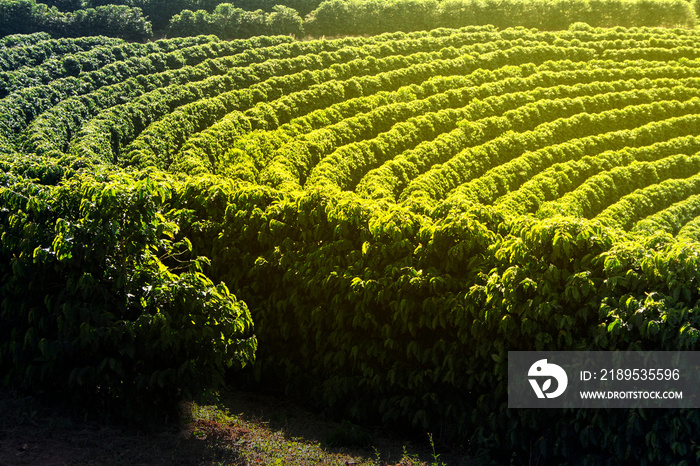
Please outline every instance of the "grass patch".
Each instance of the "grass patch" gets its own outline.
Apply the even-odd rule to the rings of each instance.
[[[224,466],[270,465],[407,466],[468,466],[474,464],[459,452],[436,446],[426,434],[425,444],[420,445],[394,438],[387,433],[361,427],[347,422],[336,423],[304,410],[291,402],[250,393],[232,391],[221,394],[218,399],[206,404],[187,403],[182,405],[182,418],[179,423],[148,430],[87,420],[80,412],[47,405],[34,398],[20,396],[10,391],[0,390],[0,466],[29,465],[53,466],[64,465],[161,465]]]

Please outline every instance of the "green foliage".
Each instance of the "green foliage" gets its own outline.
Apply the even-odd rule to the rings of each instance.
[[[258,35],[291,35],[299,37],[303,35],[303,22],[296,10],[282,5],[276,5],[271,13],[267,13],[262,10],[250,11],[235,7],[229,3],[221,3],[210,13],[205,10],[193,11],[186,9],[173,16],[169,22],[168,31],[171,36],[187,36],[197,34],[215,34],[224,39],[245,38]]]
[[[284,373],[290,390],[323,400],[330,411],[369,423],[382,422],[397,426],[409,421],[419,429],[435,427],[443,434],[469,438],[493,458],[497,451],[517,451],[524,457],[532,447],[551,462],[582,455],[591,465],[609,456],[631,460],[670,458],[651,448],[646,433],[673,422],[674,412],[614,412],[582,411],[577,413],[517,412],[505,409],[507,350],[595,350],[642,349],[666,350],[696,347],[695,291],[676,288],[696,272],[693,246],[671,248],[648,258],[644,249],[612,248],[622,235],[598,223],[564,218],[529,222],[507,221],[507,234],[502,236],[490,229],[504,221],[484,211],[480,221],[465,213],[433,221],[397,210],[388,214],[372,204],[309,193],[290,204],[252,202],[262,211],[256,215],[236,198],[236,212],[225,223],[221,246],[248,241],[246,229],[258,231],[258,242],[268,252],[226,256],[218,265],[231,283],[238,281],[258,313],[260,325],[260,370],[263,382],[273,374]],[[686,427],[662,441],[687,443],[699,419],[690,416]],[[629,423],[631,429],[620,437],[618,426]],[[655,268],[671,261],[673,271]],[[242,275],[251,266],[252,278]],[[587,457],[591,444],[599,446]],[[514,432],[513,425],[527,426]]]
[[[305,27],[311,35],[377,34],[382,32],[427,30],[439,27],[459,27],[491,24],[500,28],[520,26],[545,30],[562,30],[580,21],[597,27],[623,26],[628,27],[642,26],[693,27],[698,19],[689,2],[682,0],[604,0],[592,2],[581,0],[513,0],[499,1],[461,0],[326,0],[308,16]]]
[[[45,0],[42,2],[50,6],[54,6],[61,11],[72,11],[83,8],[87,5],[85,0]]]
[[[2,191],[3,208],[17,212],[3,217],[3,265],[0,364],[6,381],[29,390],[46,392],[108,411],[115,417],[144,418],[170,412],[179,397],[193,398],[223,383],[224,369],[241,367],[253,361],[257,342],[252,333],[252,321],[246,305],[234,297],[223,284],[215,285],[200,271],[207,260],[191,255],[191,242],[179,234],[177,224],[188,212],[167,207],[174,195],[172,185],[162,180],[115,175],[103,179],[77,175],[58,187],[44,187],[19,179]]]
[[[35,0],[3,0],[0,4],[0,36],[12,34],[32,33],[43,30],[44,24],[49,21],[60,19],[62,15],[54,8],[50,8],[46,5],[41,4],[37,4]]]
[[[62,35],[73,36],[105,35],[112,37],[118,37],[133,41],[142,41],[152,36],[152,26],[144,17],[141,9],[115,5],[106,5],[92,8],[78,10],[70,17]]]
[[[298,37],[308,34],[317,37],[429,30],[440,27],[459,28],[471,25],[493,25],[500,28],[520,26],[545,30],[561,30],[584,23],[598,27],[637,27],[652,26],[693,28],[697,23],[696,5],[686,0],[600,0],[592,2],[581,0],[387,0],[242,0],[232,3],[220,0],[48,0],[45,4],[33,0],[1,0],[0,5],[0,35],[46,31],[57,37],[101,34],[138,41],[149,38],[155,30],[156,36],[191,36],[203,34],[217,34],[221,39],[243,38],[271,34],[291,35]]]
[[[85,7],[90,7],[95,8],[100,6],[113,5],[123,5],[140,8],[148,19],[152,24],[154,31],[161,31],[165,29],[171,17],[180,12],[186,9],[203,9],[209,11],[224,0],[85,0]]]
[[[254,17],[267,17],[273,24],[272,34],[277,34],[276,30],[282,30],[281,34],[297,34],[297,29],[301,35],[302,18],[319,6],[322,0],[238,0],[234,2],[223,0],[83,0],[81,7],[78,0],[55,0],[45,2],[50,5],[56,4],[60,10],[73,10],[90,7],[94,8],[106,5],[123,5],[140,8],[148,19],[157,35],[168,30],[170,22],[178,23],[177,31],[186,35],[184,23],[193,20],[189,25],[204,26],[203,17],[211,19],[208,15],[213,13],[219,26],[225,25],[228,21],[214,10],[220,10],[228,12],[235,8],[236,14],[245,16],[247,12],[255,12],[252,16],[248,16],[247,22]],[[255,27],[254,35],[260,35],[269,30],[270,25],[252,22],[248,27]],[[197,35],[208,32],[202,29],[194,29],[191,35]],[[230,37],[230,29],[234,24],[228,24]],[[222,9],[218,7],[223,4],[227,4]],[[282,13],[277,15],[267,15],[271,13]],[[205,26],[211,29],[211,24]],[[193,12],[197,19],[192,16]]]
[[[106,5],[95,8],[77,9],[73,12],[63,12],[52,6],[32,0],[1,0],[0,5],[0,36],[45,31],[54,36],[67,37],[98,35],[104,35],[123,38],[129,40],[142,41],[151,37],[152,33],[151,24],[145,19],[140,8],[133,8],[123,5]]]

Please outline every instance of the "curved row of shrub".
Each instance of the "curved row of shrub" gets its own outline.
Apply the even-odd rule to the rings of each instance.
[[[85,94],[103,86],[118,83],[131,76],[137,76],[163,70],[169,66],[182,67],[184,63],[182,53],[166,54],[152,53],[160,49],[169,50],[189,47],[198,43],[205,43],[215,40],[215,38],[202,36],[200,37],[158,42],[155,46],[149,47],[151,53],[144,57],[118,61],[80,75],[64,77],[41,85],[22,88],[0,100],[0,149],[14,146],[16,135],[38,116],[68,97]],[[167,63],[162,60],[172,58],[174,59]]]
[[[215,37],[200,36],[193,39],[188,38],[174,39],[147,44],[129,43],[119,40],[104,37],[101,45],[93,47],[85,51],[78,51],[74,53],[65,53],[65,49],[55,58],[46,59],[40,64],[25,65],[20,68],[0,73],[0,98],[4,97],[16,90],[48,83],[62,77],[75,76],[83,72],[94,71],[116,61],[132,60],[149,55],[159,53],[167,53],[178,50],[186,57],[195,57],[194,52],[199,44],[199,52],[217,53],[203,48],[200,44],[208,44],[210,50],[212,45],[217,42]],[[218,42],[218,46],[227,46],[227,43]]]
[[[646,123],[631,130],[610,131],[604,134],[579,138],[528,153],[486,173],[487,180],[476,179],[460,187],[450,198],[456,198],[455,194],[470,191],[474,195],[482,182],[493,184],[495,175],[503,180],[496,189],[486,189],[486,195],[479,193],[481,199],[515,214],[536,213],[542,217],[575,213],[580,214],[574,207],[562,201],[577,187],[599,173],[638,161],[646,161],[676,154],[692,154],[698,151],[698,140],[695,132],[698,122],[697,114]],[[562,206],[561,210],[556,209],[556,205]]]

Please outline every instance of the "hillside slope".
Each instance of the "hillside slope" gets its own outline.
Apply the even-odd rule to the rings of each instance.
[[[507,352],[513,350],[696,349],[697,342],[698,262],[700,225],[700,32],[681,29],[596,29],[580,23],[560,32],[484,27],[300,42],[282,36],[225,42],[211,36],[140,44],[56,41],[40,37],[3,48],[0,111],[2,282],[5,297],[0,314],[0,370],[15,384],[38,388],[49,382],[58,391],[80,392],[107,403],[138,393],[152,395],[186,379],[180,393],[196,393],[204,383],[221,383],[230,360],[251,369],[233,376],[305,397],[330,413],[360,422],[429,431],[489,453],[538,451],[549,462],[578,456],[592,463],[614,456],[619,460],[668,462],[694,458],[698,452],[692,440],[700,421],[697,411],[519,411],[507,409]],[[252,340],[248,309],[256,330]],[[182,346],[177,358],[165,357]]]

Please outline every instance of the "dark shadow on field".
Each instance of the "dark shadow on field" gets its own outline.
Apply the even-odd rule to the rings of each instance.
[[[163,465],[199,466],[224,464],[236,466],[245,464],[235,452],[219,444],[216,438],[198,438],[192,434],[192,426],[174,425],[148,431],[143,431],[133,427],[122,427],[81,419],[77,415],[62,408],[49,407],[30,397],[23,397],[6,390],[0,390],[0,466],[30,465],[47,466],[80,465]]]
[[[408,440],[400,435],[377,427],[364,427],[345,421],[337,422],[303,408],[299,403],[281,396],[260,394],[248,391],[231,390],[221,393],[218,405],[232,415],[251,423],[266,425],[271,431],[282,432],[286,439],[318,443],[325,452],[351,455],[361,462],[369,461],[379,466],[413,464],[456,466],[471,466],[476,464],[456,447],[442,444],[435,445],[435,449],[439,456],[436,461],[427,434],[424,439]]]
[[[0,388],[0,466],[126,465],[237,466],[280,464],[294,466],[293,463],[278,462],[286,456],[284,443],[269,455],[256,456],[256,448],[267,448],[266,442],[274,444],[274,436],[281,436],[290,441],[289,445],[318,445],[327,454],[342,456],[316,463],[312,459],[299,464],[399,466],[470,466],[476,464],[455,448],[445,445],[436,444],[437,461],[427,439],[411,442],[387,431],[357,426],[346,421],[338,423],[306,410],[292,400],[249,392],[228,390],[220,393],[218,399],[198,406],[185,403],[181,405],[181,418],[178,423],[165,426],[145,428],[112,424],[106,421],[85,418],[85,414],[74,408],[59,407]],[[190,415],[194,412],[209,412],[213,417]]]

